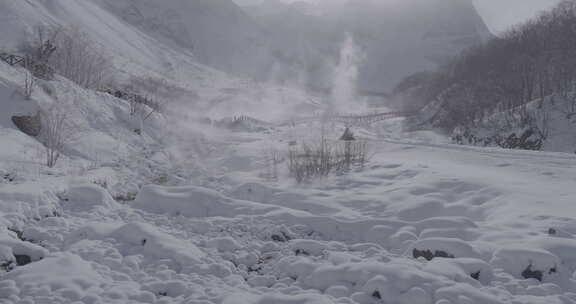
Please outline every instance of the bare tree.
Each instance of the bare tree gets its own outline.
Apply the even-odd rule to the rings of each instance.
[[[40,113],[42,121],[42,131],[40,139],[45,148],[45,165],[51,168],[55,166],[62,153],[66,143],[72,139],[74,133],[74,129],[70,122],[68,114],[63,105],[56,103]]]
[[[99,89],[111,77],[112,65],[110,58],[97,43],[90,39],[88,35],[77,28],[59,27],[39,27],[36,32],[35,36],[26,43],[21,49],[26,56],[26,67],[37,77],[45,79],[50,79],[55,72],[75,82],[81,86],[92,89]]]
[[[111,76],[112,64],[109,58],[99,46],[89,38],[87,34],[75,28],[64,28],[53,30],[58,32],[54,39],[54,44],[56,48],[55,52],[50,58],[49,63],[53,66],[57,73],[71,80],[84,87],[94,89],[100,88],[108,79]]]
[[[34,76],[31,71],[26,70],[24,81],[24,82],[21,88],[21,94],[26,98],[24,99],[30,100],[32,96],[35,86],[35,80]]]
[[[307,144],[303,144],[300,148],[296,147],[289,151],[288,160],[288,168],[291,175],[300,183],[316,178],[327,176],[335,172],[342,172],[354,166],[363,167],[367,161],[367,155],[368,145],[366,140],[357,140],[353,142],[329,141],[323,136],[317,145]]]

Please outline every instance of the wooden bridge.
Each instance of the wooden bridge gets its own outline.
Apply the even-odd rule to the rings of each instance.
[[[382,121],[396,118],[407,117],[413,115],[413,113],[407,112],[384,112],[380,113],[349,115],[341,115],[335,116],[331,118],[333,121],[337,121],[343,123],[347,125],[366,125],[371,124]]]
[[[386,120],[397,118],[408,117],[416,114],[412,112],[377,112],[375,113],[365,114],[343,115],[334,114],[332,115],[319,115],[311,117],[308,117],[297,119],[290,121],[290,124],[299,124],[323,120],[331,122],[339,122],[349,126],[360,125],[367,125]]]

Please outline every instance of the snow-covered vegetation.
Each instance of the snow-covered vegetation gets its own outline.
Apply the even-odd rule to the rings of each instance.
[[[425,112],[415,123],[438,128],[448,133],[454,133],[456,142],[524,149],[569,152],[576,151],[573,132],[576,107],[574,84],[576,76],[574,66],[574,25],[576,21],[576,1],[566,0],[560,2],[555,8],[529,21],[510,30],[501,36],[466,51],[436,72],[421,72],[405,79],[396,89],[397,96],[404,106]]]
[[[233,76],[206,65],[173,34],[188,27],[168,17],[203,12],[211,16],[236,16],[239,31],[246,30],[241,9],[228,0],[169,0],[162,9],[153,1],[102,0],[68,1],[0,1],[0,26],[0,41],[1,53],[23,56],[24,62],[0,60],[0,303],[173,304],[523,304],[576,303],[576,206],[576,159],[573,154],[470,147],[449,144],[451,138],[428,131],[405,131],[403,118],[385,108],[366,109],[355,91],[361,61],[349,56],[358,40],[349,38],[340,52],[340,73],[330,78],[337,87],[325,96],[272,82],[259,82],[240,75]],[[536,131],[558,139],[567,137],[562,114],[570,99],[551,96],[486,116],[510,132],[522,127],[520,121],[529,120]],[[74,30],[59,41],[56,34],[38,37],[39,29]],[[569,142],[548,140],[538,143],[548,150],[559,150]],[[213,47],[226,45],[229,41],[209,41],[218,37],[202,36]],[[227,49],[213,56],[224,59],[231,50]],[[546,110],[549,116],[530,116]],[[474,131],[497,136],[479,128]]]

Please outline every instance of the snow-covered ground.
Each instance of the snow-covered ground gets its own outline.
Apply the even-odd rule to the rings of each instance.
[[[285,117],[269,115],[268,124],[251,121],[231,129],[181,118],[176,121],[157,115],[142,125],[129,115],[128,103],[105,94],[86,91],[63,79],[40,83],[33,102],[24,100],[14,91],[24,72],[2,64],[0,71],[3,110],[0,129],[0,303],[144,303],[249,304],[400,303],[404,304],[509,303],[576,303],[575,269],[576,233],[575,206],[576,158],[571,154],[512,151],[448,145],[442,137],[429,133],[406,134],[401,131],[399,119],[353,130],[368,140],[372,157],[364,168],[298,185],[287,175],[286,161],[271,169],[268,159],[271,150],[284,155],[293,140],[302,142],[319,140],[321,123],[285,124]],[[41,166],[42,146],[12,126],[10,115],[33,113],[36,106],[57,100],[73,100],[72,118],[78,131],[67,147],[66,156],[54,170]],[[226,102],[238,102],[237,113],[258,113],[258,104],[237,94],[205,114],[224,112]],[[337,139],[345,126],[330,122],[324,126],[324,136]],[[303,97],[301,116],[308,116],[315,105]],[[278,99],[278,95],[261,95],[261,99]],[[277,180],[265,174],[277,169]],[[134,134],[134,127],[142,127],[142,135]],[[260,92],[251,85],[245,92]],[[134,201],[121,198],[137,194]],[[217,84],[207,90],[218,92]],[[266,87],[266,93],[278,90]]]
[[[312,120],[322,101],[297,90],[236,78],[196,63],[192,55],[164,45],[90,1],[7,1],[0,3],[0,21],[13,25],[15,37],[0,35],[0,42],[17,44],[20,35],[39,23],[84,24],[84,31],[103,46],[109,46],[121,82],[135,76],[165,77],[168,83],[181,88],[182,96],[166,102],[167,114],[154,113],[147,119],[131,114],[129,103],[105,93],[82,89],[64,78],[37,82],[30,101],[18,92],[26,77],[23,69],[0,64],[0,304],[69,303],[106,304],[142,303],[231,304],[345,304],[576,303],[576,205],[576,158],[573,154],[518,151],[450,145],[447,139],[431,132],[405,133],[400,119],[352,128],[356,135],[367,140],[371,157],[365,166],[298,185],[288,174],[286,155],[292,143],[317,143],[322,136],[334,141],[345,131],[342,124]],[[37,140],[19,131],[12,122],[13,115],[35,115],[39,109],[58,104],[65,108],[72,131],[56,168],[44,167],[44,148]],[[232,119],[245,114],[253,118]]]

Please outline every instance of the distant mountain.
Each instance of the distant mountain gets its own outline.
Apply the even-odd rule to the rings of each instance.
[[[331,89],[334,70],[339,57],[339,49],[347,33],[352,35],[365,56],[359,75],[359,89],[368,92],[386,92],[406,76],[418,71],[435,68],[438,63],[456,54],[463,49],[491,36],[470,0],[325,0],[315,4],[298,0],[289,4],[278,0],[266,0],[258,4],[240,7],[231,0],[88,0],[76,1],[58,0],[46,1],[40,0],[18,1],[0,0],[0,37],[3,49],[14,47],[14,43],[33,32],[38,24],[56,24],[76,26],[87,32],[112,52],[123,55],[128,63],[135,61],[161,72],[173,72],[181,68],[182,54],[187,54],[186,59],[227,72],[269,82],[299,84],[322,90]]]
[[[375,1],[369,0],[325,1],[315,5],[303,2],[289,4],[276,0],[267,0],[258,5],[247,6],[246,10],[274,36],[274,46],[276,56],[297,65],[304,65],[307,69],[306,79],[314,86],[329,87],[330,65],[335,63],[338,54],[337,50],[346,32],[351,33],[364,54],[365,59],[360,70],[359,88],[366,91],[386,92],[406,76],[418,71],[433,69],[440,63],[455,55],[465,48],[489,39],[492,35],[477,12],[471,0],[403,0]]]

